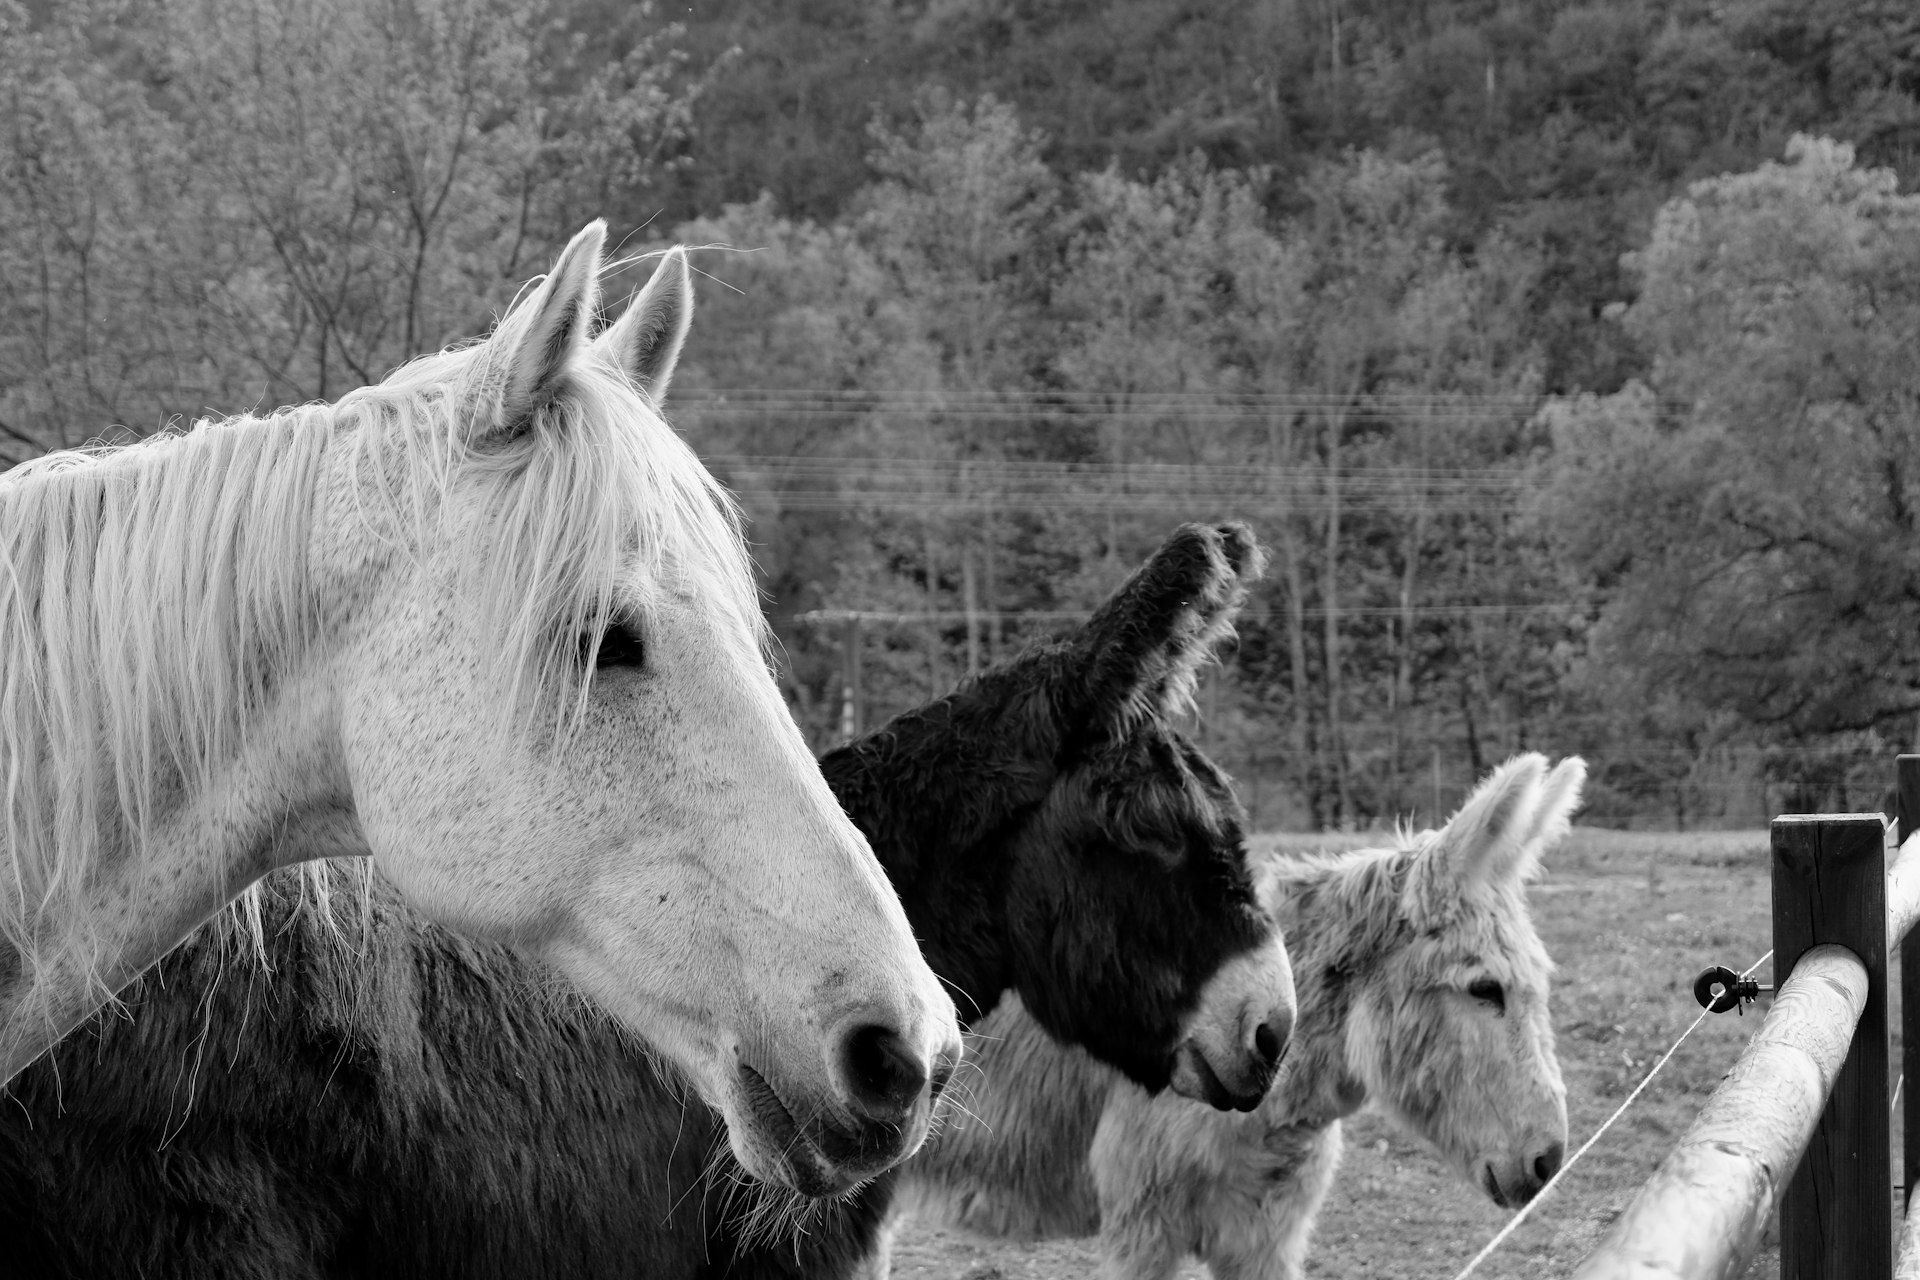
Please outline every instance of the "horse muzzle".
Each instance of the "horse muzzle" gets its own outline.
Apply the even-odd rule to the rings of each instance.
[[[736,1152],[751,1173],[810,1197],[836,1196],[913,1155],[928,1133],[932,1115],[960,1057],[959,1041],[923,1055],[883,1024],[850,1019],[835,1029],[827,1074],[833,1097],[807,1107],[744,1059],[736,1064],[737,1097],[752,1123],[737,1136]]]

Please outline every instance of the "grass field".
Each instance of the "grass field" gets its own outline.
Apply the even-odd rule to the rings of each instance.
[[[1700,1011],[1689,993],[1694,973],[1712,963],[1745,970],[1770,946],[1766,832],[1659,834],[1579,829],[1550,859],[1530,898],[1538,928],[1559,967],[1552,999],[1558,1049],[1569,1092],[1570,1149],[1578,1147],[1619,1104]],[[1317,1229],[1308,1275],[1336,1280],[1449,1280],[1503,1224],[1508,1216],[1451,1175],[1426,1148],[1374,1115],[1364,1114],[1348,1124],[1347,1159]],[[1565,1275],[1590,1249],[1704,1103],[1758,1022],[1753,1011],[1708,1017],[1650,1087],[1495,1255],[1475,1271],[1477,1277],[1529,1280]],[[1023,1245],[960,1236],[912,1224],[896,1242],[894,1275],[909,1280],[1093,1280],[1098,1258],[1085,1240]],[[1288,849],[1360,847],[1365,836],[1270,836],[1266,842]],[[1765,1255],[1748,1274],[1766,1280],[1778,1275],[1774,1259]],[[1182,1280],[1206,1274],[1190,1263]]]

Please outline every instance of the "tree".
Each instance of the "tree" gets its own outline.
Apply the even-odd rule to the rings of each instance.
[[[1039,155],[1041,141],[1010,107],[987,95],[969,103],[934,90],[919,96],[913,128],[900,133],[876,121],[869,164],[881,177],[858,201],[860,240],[888,276],[892,293],[912,308],[915,331],[874,385],[895,399],[886,421],[875,423],[875,442],[889,455],[902,450],[920,462],[951,461],[962,491],[971,464],[992,465],[1027,451],[1018,414],[999,411],[998,401],[1017,400],[1045,359],[1039,311],[1055,213],[1056,181]],[[1002,542],[1018,539],[989,506],[982,519],[964,501],[943,511],[935,501],[912,519],[881,520],[873,529],[903,565],[918,561],[926,612],[964,614],[962,644],[967,670],[976,670],[1000,648]],[[928,683],[941,688],[947,666],[940,623],[927,624]],[[918,557],[902,544],[917,537]]]
[[[1057,375],[1108,419],[1097,439],[1109,461],[1179,463],[1262,477],[1264,494],[1236,493],[1225,511],[1197,491],[1189,515],[1254,517],[1275,558],[1273,580],[1261,593],[1272,612],[1242,628],[1246,695],[1263,704],[1255,720],[1287,726],[1286,778],[1318,823],[1355,822],[1411,804],[1409,741],[1458,720],[1451,688],[1430,678],[1427,653],[1454,643],[1432,608],[1448,600],[1512,594],[1514,572],[1499,505],[1508,489],[1459,476],[1511,475],[1514,438],[1533,404],[1533,358],[1517,317],[1532,271],[1529,258],[1495,237],[1472,259],[1445,244],[1444,166],[1433,155],[1406,161],[1360,152],[1317,172],[1308,184],[1309,212],[1277,223],[1259,200],[1267,175],[1216,170],[1197,156],[1147,182],[1104,171],[1077,184],[1076,232],[1052,302],[1067,324]],[[1516,683],[1538,660],[1513,654],[1506,668]],[[1137,521],[1108,516],[1108,545]],[[1498,680],[1481,678],[1473,696],[1503,697]],[[1491,488],[1494,509],[1476,509],[1474,495]]]
[[[0,295],[12,303],[0,326],[9,359],[0,393],[18,432],[46,445],[70,444],[118,422],[142,431],[214,404],[231,407],[334,397],[419,353],[480,331],[527,274],[615,192],[645,181],[660,136],[683,122],[659,35],[628,41],[621,57],[587,44],[527,0],[348,0],[324,6],[208,0],[158,7],[108,0],[66,0],[38,25],[14,7],[1,12],[0,92],[11,108],[0,166],[9,179],[0,195]]]
[[[1920,367],[1911,356],[1920,340],[1920,198],[1900,195],[1891,171],[1856,168],[1851,147],[1796,136],[1784,162],[1698,183],[1661,209],[1649,242],[1629,263],[1643,287],[1623,319],[1655,357],[1651,379],[1614,395],[1557,400],[1543,414],[1554,444],[1541,502],[1567,560],[1604,594],[1593,659],[1627,683],[1728,712],[1772,738],[1908,724],[1920,701],[1920,541],[1914,526],[1920,479]]]
[[[141,84],[90,50],[81,21],[33,23],[18,5],[0,3],[0,128],[0,406],[1,457],[11,462],[49,448],[75,446],[119,423],[158,425],[157,405],[175,405],[194,388],[215,356],[190,309],[197,290],[179,264],[201,246],[197,236],[183,244],[178,233],[192,230],[191,220],[173,218],[188,155],[178,126],[151,107]],[[101,6],[103,22],[118,22],[121,11]]]

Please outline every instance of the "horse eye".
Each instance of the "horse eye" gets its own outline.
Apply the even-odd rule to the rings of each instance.
[[[645,665],[645,643],[636,625],[615,617],[600,638],[594,664],[597,669],[620,668],[638,669]]]
[[[1506,1005],[1504,991],[1500,983],[1491,979],[1481,978],[1469,984],[1467,991],[1470,997],[1489,1003],[1504,1015]]]

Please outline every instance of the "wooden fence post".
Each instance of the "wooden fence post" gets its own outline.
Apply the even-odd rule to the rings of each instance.
[[[1889,938],[1889,944],[1899,946],[1902,1001],[1903,1140],[1903,1205],[1910,1213],[1916,1181],[1920,1179],[1920,1092],[1915,1086],[1920,1084],[1920,943],[1910,947],[1900,938]],[[1920,825],[1920,755],[1902,754],[1896,761],[1896,839],[1902,846]]]
[[[1882,1280],[1892,1274],[1891,1157],[1887,1138],[1888,1096],[1886,825],[1880,815],[1814,815],[1777,817],[1771,826],[1774,974],[1787,975],[1801,955],[1816,944],[1836,944],[1854,952],[1868,971],[1867,1002],[1819,1125],[1780,1201],[1781,1280]]]

